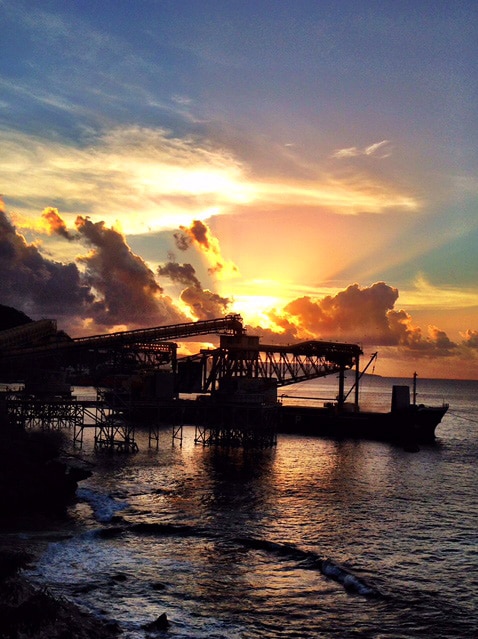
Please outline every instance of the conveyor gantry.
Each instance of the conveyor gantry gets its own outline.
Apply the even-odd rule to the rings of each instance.
[[[244,331],[242,324],[242,319],[240,315],[234,314],[222,318],[193,322],[182,323],[173,325],[119,332],[73,339],[75,345],[91,347],[98,344],[105,348],[111,345],[123,345],[140,344],[185,338],[193,336],[223,332],[232,335],[241,335]]]
[[[9,370],[31,368],[33,363],[37,363],[44,367],[61,368],[80,364],[88,367],[108,364],[117,370],[122,368],[129,361],[134,361],[146,368],[153,368],[168,362],[175,363],[177,345],[168,340],[182,339],[198,335],[221,333],[238,336],[244,333],[241,315],[232,314],[221,318],[112,333],[53,341],[49,333],[49,343],[24,345],[22,341],[12,342],[10,333],[8,347],[0,352],[0,369]]]
[[[216,393],[224,379],[243,377],[259,379],[274,379],[278,387],[289,385],[337,373],[339,377],[339,403],[344,401],[344,374],[347,369],[355,368],[356,381],[359,374],[359,360],[362,350],[358,345],[323,341],[309,341],[288,345],[260,345],[258,337],[243,335],[236,337],[222,336],[220,348],[210,350],[202,350],[200,354],[188,360],[202,362],[203,375],[202,392]]]
[[[222,378],[244,377],[276,380],[279,387],[335,373],[339,373],[339,397],[343,397],[344,370],[354,367],[358,376],[359,358],[362,352],[358,345],[323,341],[307,341],[285,346],[259,344],[259,336],[246,336],[240,315],[232,314],[222,318],[83,337],[35,346],[10,349],[3,354],[3,366],[18,358],[30,366],[35,361],[43,363],[50,359],[64,367],[81,361],[94,369],[103,365],[115,370],[125,369],[130,361],[150,369],[169,362],[175,370],[177,345],[169,341],[202,335],[221,333],[220,348],[204,351],[188,360],[201,362],[203,373],[202,392],[215,393]]]
[[[238,336],[244,332],[241,315],[233,314],[220,318],[195,322],[190,322],[164,326],[103,334],[76,338],[66,341],[60,341],[34,346],[17,348],[22,344],[9,343],[5,354],[11,355],[16,354],[38,354],[51,351],[71,350],[81,348],[93,348],[98,347],[102,348],[137,345],[161,342],[204,334],[210,334],[222,332]]]

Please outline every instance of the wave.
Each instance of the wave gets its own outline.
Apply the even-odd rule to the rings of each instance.
[[[305,551],[290,544],[284,544],[253,538],[236,538],[235,541],[247,547],[266,551],[300,561],[300,567],[305,569],[314,570],[318,570],[325,576],[343,585],[346,591],[368,597],[375,598],[381,596],[379,590],[374,587],[348,569],[333,560],[323,558],[315,553],[309,551]]]
[[[342,584],[347,591],[356,593],[366,597],[371,597],[375,598],[380,596],[381,594],[377,589],[373,587],[364,580],[360,578],[347,569],[329,559],[321,561],[321,572],[326,576]]]
[[[91,507],[95,519],[100,523],[109,523],[114,520],[118,512],[122,511],[130,505],[127,502],[118,500],[108,494],[102,493],[86,488],[77,488],[77,497],[82,501],[86,502]]]
[[[347,592],[357,594],[369,598],[376,598],[382,596],[379,590],[360,577],[355,574],[349,569],[330,559],[321,557],[313,552],[303,550],[292,544],[283,544],[267,540],[250,537],[233,537],[230,541],[245,548],[260,550],[290,559],[298,562],[298,567],[309,570],[317,570],[326,577],[342,585]],[[193,525],[151,522],[153,523],[142,522],[108,527],[103,528],[96,531],[97,536],[104,539],[115,538],[127,533],[132,533],[138,535],[157,535],[206,538],[217,539],[219,535]]]

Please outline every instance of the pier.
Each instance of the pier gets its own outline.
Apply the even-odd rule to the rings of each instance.
[[[184,408],[178,405],[173,411],[169,404],[160,405],[148,403],[142,404],[144,409],[154,409],[158,419],[146,423],[134,415],[132,407],[121,402],[115,405],[105,399],[101,391],[96,399],[82,399],[75,396],[65,397],[38,397],[25,395],[23,391],[4,393],[2,400],[8,420],[13,426],[24,429],[57,430],[67,429],[71,432],[74,446],[81,449],[83,446],[85,431],[94,429],[94,449],[105,451],[130,452],[137,452],[136,432],[138,428],[147,430],[149,446],[157,449],[159,445],[159,432],[164,426],[160,419],[162,409],[164,409],[166,420],[172,430],[172,441],[182,443],[182,433]],[[136,405],[133,410],[137,413],[140,406]]]
[[[22,383],[24,391],[5,395],[4,400],[9,421],[23,428],[58,429],[69,428],[73,430],[73,443],[82,447],[85,429],[95,428],[95,448],[99,450],[133,452],[137,450],[135,434],[138,427],[149,429],[149,445],[158,447],[159,431],[167,425],[172,429],[172,441],[182,443],[183,423],[195,425],[195,443],[205,446],[272,446],[276,443],[279,406],[277,391],[279,387],[333,374],[338,377],[337,408],[342,410],[348,397],[344,388],[345,372],[354,368],[355,385],[354,407],[358,410],[359,359],[362,352],[358,345],[319,341],[306,341],[285,346],[261,344],[259,336],[247,335],[239,315],[229,315],[223,318],[71,339],[56,328],[54,320],[42,320],[0,333],[0,381]],[[196,355],[178,359],[175,340],[206,334],[219,334],[219,347],[200,350]],[[71,394],[71,384],[93,386],[98,390],[96,399],[81,399]],[[197,401],[184,401],[183,394],[199,396]]]

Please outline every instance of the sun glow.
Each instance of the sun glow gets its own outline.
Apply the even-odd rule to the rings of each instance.
[[[271,328],[275,325],[268,316],[267,311],[271,309],[284,304],[284,300],[271,296],[247,295],[239,295],[234,297],[234,302],[230,310],[235,313],[239,313],[243,318],[246,324],[247,323],[260,325],[265,328]]]

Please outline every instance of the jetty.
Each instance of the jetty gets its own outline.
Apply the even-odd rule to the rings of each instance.
[[[278,400],[278,388],[333,374],[339,379],[335,405],[337,412],[358,411],[361,349],[358,345],[314,340],[285,345],[262,345],[259,335],[247,335],[240,315],[232,314],[221,318],[75,338],[71,338],[57,328],[55,320],[43,320],[0,332],[0,382],[17,386],[16,390],[3,392],[0,401],[11,422],[25,428],[58,429],[72,427],[74,445],[82,446],[85,429],[95,428],[95,447],[101,450],[137,451],[135,434],[138,427],[149,429],[149,444],[158,446],[159,428],[172,427],[172,440],[182,442],[183,423],[195,425],[195,443],[205,445],[274,446],[281,419],[281,404]],[[218,346],[178,359],[176,341],[213,333],[218,336]],[[72,387],[91,386],[97,389],[96,399],[86,399],[72,394]],[[346,371],[352,371],[354,384],[349,393],[344,392]],[[346,402],[353,389],[353,402]]]

